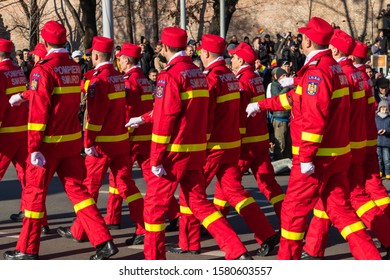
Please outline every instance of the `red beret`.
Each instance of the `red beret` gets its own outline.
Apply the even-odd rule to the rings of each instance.
[[[368,51],[368,46],[365,44],[359,41],[355,41],[355,46],[352,53],[355,56],[363,59],[367,57]]]
[[[242,42],[234,49],[229,50],[227,51],[231,54],[235,54],[242,59],[247,63],[251,65],[254,65],[257,58],[258,58],[257,54],[253,49],[251,46],[244,42]]]
[[[5,40],[7,39],[0,38],[0,51],[10,53],[12,52],[13,46],[12,42],[9,40]]]
[[[95,36],[94,38],[93,36],[92,47],[93,48],[88,49],[88,52],[92,52],[92,50],[95,50],[104,53],[111,53],[113,50],[114,45],[114,41],[110,38],[105,37],[101,36]]]
[[[349,35],[343,31],[339,29],[335,29],[333,34],[330,40],[330,44],[332,45],[342,52],[347,55],[351,55],[354,48],[355,42],[353,38]]]
[[[136,58],[140,58],[141,56],[141,48],[138,46],[137,45],[125,42],[122,44],[121,51],[115,56],[119,57],[122,55],[123,55]]]
[[[36,55],[41,58],[41,59],[45,57],[47,53],[47,51],[44,45],[45,44],[39,43],[35,46],[35,47],[33,51],[30,52],[30,54],[32,54]]]
[[[202,36],[202,44],[196,49],[203,49],[213,53],[222,54],[225,52],[226,45],[226,41],[221,37],[217,35],[211,34],[206,34]]]
[[[51,44],[59,45],[67,43],[66,42],[66,30],[63,25],[55,21],[50,21],[46,22],[42,29],[41,34],[42,38],[46,41]]]
[[[180,28],[176,27],[167,27],[162,30],[161,38],[161,42],[165,45],[176,48],[183,48],[187,46],[187,35],[186,31]]]
[[[304,34],[312,41],[320,45],[328,45],[330,40],[333,33],[333,29],[330,24],[326,21],[322,19],[317,17],[312,17],[314,18],[311,18],[306,27],[299,28],[297,32]]]

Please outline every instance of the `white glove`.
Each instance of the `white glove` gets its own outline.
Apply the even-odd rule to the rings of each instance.
[[[89,148],[85,148],[84,150],[86,155],[91,156],[97,157],[98,155],[98,154],[94,146],[93,146]]]
[[[125,127],[138,128],[139,126],[140,125],[145,123],[144,118],[143,120],[142,116],[138,116],[140,117],[135,117],[130,119],[129,121],[125,126]]]
[[[252,102],[254,103],[249,103],[247,106],[246,110],[247,114],[247,117],[251,116],[254,117],[257,113],[261,111],[258,103],[256,102]]]
[[[311,162],[301,162],[300,164],[301,168],[301,172],[302,174],[306,174],[309,175],[314,173],[315,171],[315,167],[313,163]]]
[[[10,97],[9,102],[11,106],[21,106],[19,105],[26,101],[26,99],[22,98],[23,97],[19,94],[15,94]]]
[[[281,87],[290,87],[294,86],[294,78],[289,77],[285,77],[285,78],[280,79],[279,83],[283,86]]]
[[[163,166],[164,165],[160,165],[156,166],[152,166],[151,171],[152,169],[153,174],[158,177],[162,177],[163,175],[167,175],[167,174]]]
[[[42,167],[46,162],[45,158],[41,152],[35,152],[31,153],[31,163],[32,165]]]

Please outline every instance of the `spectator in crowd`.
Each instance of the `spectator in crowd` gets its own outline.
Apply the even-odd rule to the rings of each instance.
[[[144,44],[140,44],[141,50],[140,65],[142,71],[145,76],[148,76],[149,71],[151,67],[152,55],[148,52],[146,50],[146,45]]]
[[[149,71],[148,77],[148,81],[152,88],[152,93],[154,94],[156,88],[157,76],[158,72],[155,68],[151,68]]]
[[[385,101],[388,102],[389,100],[388,96],[389,86],[389,80],[384,77],[382,77],[378,79],[376,83],[377,87],[377,91],[375,91],[375,100],[378,105],[381,101]]]
[[[380,49],[379,54],[384,55],[386,55],[388,51],[388,42],[387,37],[384,36],[384,32],[382,31],[380,31],[378,37],[376,38],[379,42]]]
[[[116,70],[122,73],[122,70],[120,65],[119,60],[116,55],[121,51],[121,46],[117,45],[114,50],[114,54],[113,63],[115,70]]]
[[[186,50],[185,48],[185,53],[194,60],[196,57],[195,50],[194,52],[194,47],[191,45],[187,45]]]
[[[236,35],[232,35],[231,38],[231,39],[227,46],[227,50],[234,49],[238,46],[239,43]]]
[[[378,132],[378,140],[377,151],[379,163],[380,171],[380,176],[386,178],[386,180],[390,180],[390,125],[389,106],[388,102],[383,100],[379,103],[377,112],[376,117],[376,125]]]
[[[167,61],[165,57],[161,54],[162,47],[162,43],[160,42],[159,41],[155,47],[155,53],[153,59],[153,65],[156,70],[157,70],[159,74],[163,68],[164,69],[166,65]]]
[[[87,65],[87,71],[88,71],[94,68],[92,61],[92,55],[90,51],[88,49],[85,54],[85,61]]]
[[[83,58],[83,52],[79,50],[74,50],[76,51],[73,51],[71,56],[74,61],[78,64],[79,64],[81,68],[81,72],[82,76],[88,71],[88,65]]]
[[[247,36],[245,36],[243,41],[249,45],[250,45],[250,38]]]
[[[202,62],[201,59],[197,58],[198,59],[193,60],[193,62],[197,67],[198,65],[198,67],[202,72],[204,71],[204,67]]]
[[[274,55],[275,53],[275,44],[271,39],[269,34],[266,34],[264,37],[264,44],[267,51],[267,54],[270,55]]]
[[[379,55],[381,53],[380,42],[378,38],[376,38],[374,43],[371,48],[371,51],[373,55]]]
[[[34,65],[32,58],[30,54],[30,50],[26,48],[22,50],[23,57],[22,59],[24,60],[21,60],[19,65],[24,73],[27,80],[28,82],[29,80],[30,74],[32,69]]]

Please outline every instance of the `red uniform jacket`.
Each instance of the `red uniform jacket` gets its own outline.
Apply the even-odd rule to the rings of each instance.
[[[13,141],[21,142],[19,141],[27,142],[27,130],[28,108],[28,103],[25,103],[19,106],[10,107],[9,100],[12,95],[21,93],[26,90],[26,84],[27,82],[24,74],[20,67],[14,65],[10,59],[6,59],[0,62],[0,137],[8,137],[12,135],[12,142],[10,139],[10,144],[17,144]]]
[[[133,117],[137,117],[152,110],[153,110],[153,98],[151,85],[148,82],[140,67],[137,66],[132,68],[124,74],[125,87],[126,93],[126,103],[127,107],[126,114],[126,123]],[[150,155],[150,151],[152,128],[152,124],[148,122],[135,129],[129,129],[130,135],[131,151],[135,154],[141,154],[149,156]]]
[[[29,152],[41,151],[54,157],[61,157],[74,155],[81,152],[82,144],[80,123],[77,116],[80,103],[80,85],[81,71],[79,65],[69,58],[69,53],[64,49],[58,52],[53,52],[48,55],[34,67],[30,75],[30,87],[31,93],[29,97],[30,102],[30,106],[28,122],[28,146]]]
[[[265,99],[265,92],[261,77],[255,74],[251,65],[240,69],[236,76],[239,82],[240,90],[241,109],[240,112],[240,128],[242,149],[241,154],[241,158],[245,159],[249,155],[249,151],[256,154],[268,153],[269,145],[269,137],[266,116],[266,111],[262,111],[255,116],[256,117],[247,118],[246,108],[249,103],[253,102],[257,102]]]
[[[351,59],[346,59],[339,62],[339,63],[347,77],[349,83],[350,101],[350,124],[349,133],[351,149],[351,163],[363,163],[365,157],[366,145],[367,134],[366,129],[366,112],[367,102],[365,94],[364,83],[363,78],[360,71],[355,68]]]
[[[85,74],[85,78],[90,81],[87,84],[87,122],[84,133],[84,148],[95,146],[98,151],[110,156],[126,153],[130,152],[130,144],[128,138],[128,130],[125,126],[126,122],[126,110],[125,87],[123,75],[114,68],[112,62],[108,62],[100,65],[97,69],[90,70]]]
[[[350,111],[349,88],[348,80],[341,67],[332,57],[330,50],[325,50],[317,54],[306,64],[301,69],[298,73],[298,85],[296,89],[282,95],[259,101],[260,109],[279,110],[292,108],[291,123],[290,128],[293,146],[293,155],[301,162],[314,162],[317,170],[329,170],[330,172],[345,171],[349,168],[350,159],[349,128],[349,117]]]
[[[213,63],[206,68],[204,72],[206,76],[210,93],[209,118],[208,134],[210,135],[207,146],[208,158],[223,163],[235,163],[239,160],[241,145],[241,140],[239,127],[240,113],[240,101],[239,84],[235,75],[228,69],[224,60],[220,60]]]
[[[153,115],[153,122],[151,152],[151,166],[156,166],[162,164],[163,160],[168,160],[174,163],[175,168],[189,170],[198,170],[202,169],[205,163],[207,141],[206,136],[208,111],[209,95],[207,87],[207,82],[201,71],[192,63],[192,59],[187,56],[179,56],[172,59],[164,70],[158,75],[155,96],[155,101]]]

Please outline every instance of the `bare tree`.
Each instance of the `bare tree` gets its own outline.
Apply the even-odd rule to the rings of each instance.
[[[213,4],[213,9],[214,11],[211,22],[210,27],[209,33],[216,34],[220,35],[220,2],[219,0],[215,0]],[[225,0],[225,22],[226,30],[223,31],[224,36],[226,36],[233,15],[236,10],[236,6],[239,0]]]

